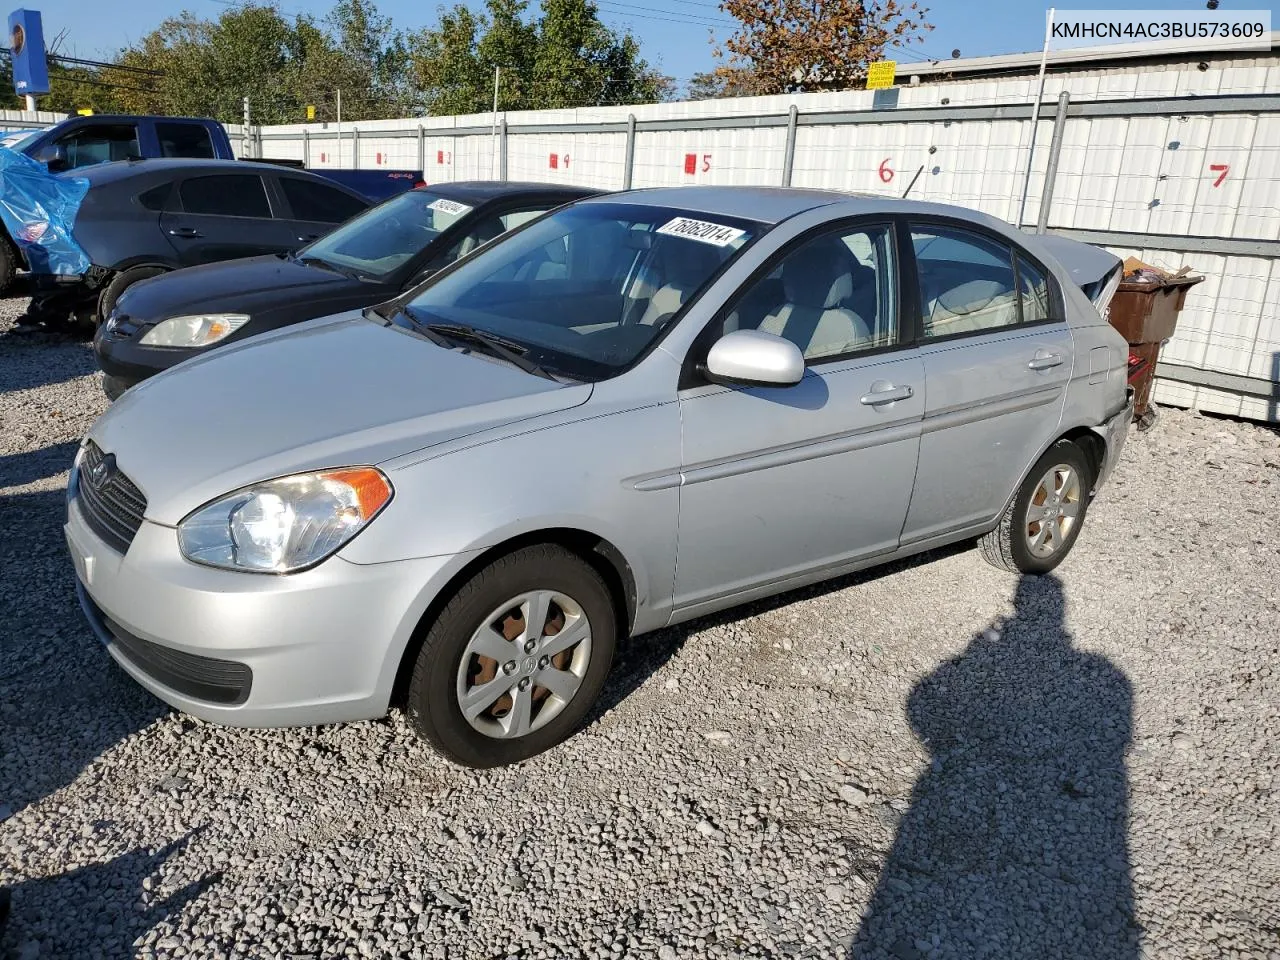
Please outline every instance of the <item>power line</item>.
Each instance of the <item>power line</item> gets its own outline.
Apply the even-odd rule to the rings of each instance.
[[[695,13],[678,10],[670,10],[655,6],[644,6],[618,0],[596,0],[597,5],[623,8],[653,15],[665,15],[665,19],[676,18],[717,23],[729,23],[736,22],[733,18],[723,14],[709,14]]]

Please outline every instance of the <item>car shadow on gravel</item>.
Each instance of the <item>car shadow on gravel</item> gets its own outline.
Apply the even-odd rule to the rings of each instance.
[[[79,444],[76,440],[45,447],[35,451],[0,455],[0,488],[23,486],[68,471],[74,460]]]
[[[822,596],[972,550],[973,541],[962,541],[888,563],[751,602],[627,640],[620,645],[606,685],[583,725],[594,724],[638,689],[679,652],[691,637],[705,630],[769,612],[809,598]]]
[[[1053,575],[1020,579],[1013,617],[977,633],[963,653],[920,681],[908,698],[907,711],[913,730],[931,754],[932,764],[918,781],[849,954],[851,960],[906,960],[937,956],[972,958],[1092,958],[1096,960],[1138,960],[1140,932],[1134,913],[1127,835],[1128,790],[1125,757],[1131,734],[1132,689],[1124,674],[1104,657],[1075,649],[1063,623],[1064,603],[1061,581]]]
[[[0,928],[0,957],[74,957],[131,958],[139,953],[134,941],[149,939],[147,933],[170,919],[220,881],[223,874],[212,871],[166,895],[158,892],[168,887],[163,874],[181,868],[183,851],[199,832],[199,828],[156,851],[138,848],[113,858],[52,876],[26,881],[10,889],[11,913],[6,928]]]
[[[168,712],[168,708],[120,671],[84,621],[76,598],[74,568],[61,533],[66,511],[64,489],[0,496],[0,822],[71,783],[99,756]],[[20,465],[17,472],[42,473],[41,459]]]
[[[0,383],[0,394],[33,389],[56,384],[94,374],[99,371],[88,333],[57,328],[43,328],[30,332],[21,332],[11,327],[0,331],[0,352],[5,362],[4,378]]]

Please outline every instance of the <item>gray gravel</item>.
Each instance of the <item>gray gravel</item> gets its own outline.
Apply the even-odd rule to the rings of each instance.
[[[415,739],[398,713],[385,721],[287,731],[226,730],[171,713],[117,670],[80,621],[60,528],[66,472],[76,442],[106,405],[86,343],[9,333],[21,301],[6,302],[0,329],[0,880],[15,905],[0,957],[420,957],[424,958],[703,957],[1280,958],[1280,436],[1260,427],[1167,410],[1153,433],[1135,436],[1060,576],[1019,582],[960,549],[651,636],[625,650],[598,718],[565,746],[516,768],[478,773],[447,766]]]

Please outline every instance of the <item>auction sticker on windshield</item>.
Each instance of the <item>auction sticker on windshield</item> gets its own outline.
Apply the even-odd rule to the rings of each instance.
[[[428,208],[434,210],[450,215],[459,216],[471,210],[470,206],[458,202],[443,198],[438,198],[428,205]]]
[[[655,233],[691,239],[721,247],[729,246],[745,235],[746,231],[730,226],[683,217],[678,217],[671,220],[658,229]]]

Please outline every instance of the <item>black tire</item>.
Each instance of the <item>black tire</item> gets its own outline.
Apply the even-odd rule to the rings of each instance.
[[[92,325],[96,327],[105,321],[110,315],[120,297],[129,287],[138,282],[168,272],[166,268],[158,266],[141,266],[126,269],[117,273],[102,291],[98,300],[97,308],[92,317]]]
[[[16,276],[20,261],[20,256],[17,250],[6,234],[0,237],[0,295],[9,295]]]
[[[1010,572],[1035,575],[1047,573],[1060,564],[1072,548],[1085,521],[1093,479],[1088,458],[1076,444],[1067,440],[1059,440],[1033,466],[996,527],[980,539],[980,548],[984,559],[999,568]],[[1030,515],[1031,508],[1044,508],[1044,503],[1035,503],[1041,484],[1051,470],[1058,467],[1070,468],[1076,478],[1075,515],[1067,530],[1062,528],[1064,517],[1057,517],[1046,524]],[[1048,555],[1036,555],[1028,538],[1039,534],[1047,524],[1050,528],[1049,540],[1059,538]],[[1065,494],[1068,483],[1064,485],[1062,510],[1070,510],[1070,500]],[[1034,524],[1036,529],[1033,535],[1031,528]]]
[[[573,733],[591,710],[610,670],[617,641],[617,616],[609,589],[597,571],[579,557],[561,546],[545,544],[522,548],[500,558],[476,574],[453,595],[430,626],[416,659],[407,695],[407,714],[417,733],[448,759],[470,767],[486,768],[519,762],[555,746]],[[546,708],[554,710],[545,722],[524,735],[505,739],[485,734],[465,718],[459,700],[459,677],[468,644],[490,614],[523,593],[552,590],[577,603],[588,624],[590,643],[579,686],[563,706],[555,706],[536,683],[542,668],[529,675],[524,663],[539,660],[536,649],[528,657],[515,656],[510,662],[519,664],[511,676],[528,684],[528,694],[538,705],[533,724]],[[497,680],[498,663],[467,655],[468,670],[494,663],[492,679]],[[492,725],[502,723],[485,711],[480,722]],[[489,710],[501,710],[505,693]],[[545,621],[539,636],[554,622],[555,616]]]

